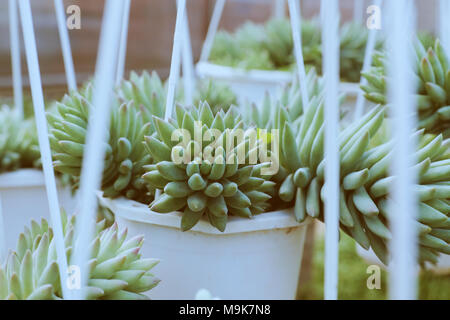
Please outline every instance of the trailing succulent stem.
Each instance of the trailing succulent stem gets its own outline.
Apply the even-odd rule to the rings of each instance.
[[[388,224],[388,216],[392,210],[388,210],[387,203],[390,186],[395,177],[389,175],[388,169],[392,155],[392,142],[387,142],[371,147],[370,140],[377,132],[384,120],[384,108],[379,106],[344,130],[339,134],[340,158],[340,223],[341,229],[350,235],[362,246],[367,249],[371,248],[384,263],[388,263],[387,244],[391,236]],[[326,196],[324,185],[324,155],[323,143],[324,139],[323,104],[313,100],[305,114],[297,131],[287,121],[282,129],[281,138],[281,164],[286,169],[279,190],[279,197],[285,202],[293,202],[295,215],[298,221],[302,221],[308,216],[323,220],[323,200]],[[420,213],[416,223],[419,233],[420,253],[419,260],[436,262],[439,252],[450,254],[448,231],[450,224],[450,157],[450,140],[443,140],[442,135],[423,135],[423,130],[414,134],[421,139],[416,154],[418,163],[415,167],[419,173],[419,182],[415,187],[420,204]],[[285,117],[282,108],[279,117]]]
[[[420,41],[416,41],[415,45],[416,61],[416,68],[410,75],[415,79],[417,86],[417,92],[415,96],[417,104],[419,121],[419,128],[423,128],[428,132],[437,134],[442,133],[445,138],[450,137],[450,62],[438,39],[433,47],[425,48]],[[386,84],[388,80],[385,69],[386,54],[378,52],[374,54],[373,65],[369,71],[362,75],[367,79],[368,85],[360,87],[365,91],[365,97],[372,102],[383,104],[387,104],[386,91]]]

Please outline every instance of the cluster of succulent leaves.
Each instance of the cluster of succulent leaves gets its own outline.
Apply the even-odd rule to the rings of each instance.
[[[280,106],[284,107],[289,114],[289,116],[293,123],[297,125],[304,111],[303,100],[301,94],[300,86],[297,77],[295,77],[292,83],[287,86],[282,88],[277,96],[272,96],[266,93],[261,103],[249,103],[248,101],[243,110],[243,115],[246,122],[256,126],[258,128],[270,130],[279,128],[278,124],[276,111]],[[306,87],[308,95],[308,101],[321,94],[323,89],[323,82],[317,75],[315,68],[308,69],[306,76]]]
[[[340,159],[340,228],[352,237],[362,246],[367,249],[371,247],[383,263],[388,263],[387,244],[391,236],[388,224],[389,214],[395,214],[387,207],[389,190],[395,177],[389,175],[389,165],[393,155],[393,142],[389,141],[376,145],[370,144],[370,140],[374,138],[385,120],[385,107],[378,106],[363,117],[342,130],[339,135]],[[292,125],[292,120],[285,108],[277,108],[278,119],[282,119],[280,137],[281,141],[280,162],[283,169],[274,177],[279,185],[278,195],[280,199],[293,204],[296,220],[303,221],[307,216],[323,220],[323,200],[326,196],[324,185],[324,116],[323,99],[316,97],[311,102],[302,118],[299,126]],[[442,135],[424,134],[422,130],[415,133],[420,142],[416,154],[417,164],[414,168],[419,174],[419,183],[415,186],[420,204],[419,216],[416,223],[419,233],[420,254],[419,258],[420,262],[428,261],[436,262],[440,252],[450,254],[450,195],[450,140],[443,140]]]
[[[152,163],[152,160],[145,150],[142,142],[145,135],[151,135],[154,131],[151,115],[162,115],[164,111],[165,95],[164,87],[158,76],[145,73],[141,76],[132,73],[129,81],[124,81],[118,91],[117,96],[112,103],[108,145],[105,146],[106,152],[102,183],[102,189],[105,196],[110,197],[126,196],[128,198],[140,201],[150,201],[153,190],[148,190],[142,178],[144,164]],[[56,104],[57,112],[48,112],[48,120],[51,127],[50,132],[50,141],[53,153],[54,167],[59,172],[71,175],[74,179],[74,188],[78,187],[87,129],[87,125],[92,104],[92,87],[89,83],[82,92],[72,92]]]
[[[38,144],[36,131],[33,119],[22,119],[13,108],[12,109],[6,105],[0,106],[0,173],[3,172],[16,170],[22,168],[40,168],[40,154]]]
[[[155,287],[160,281],[151,273],[151,269],[160,261],[154,259],[142,258],[139,252],[143,243],[143,236],[137,236],[130,239],[127,235],[127,230],[119,230],[117,223],[105,229],[105,221],[103,220],[96,224],[96,235],[89,247],[90,252],[88,285],[85,294],[88,299],[144,299],[148,298],[143,293]],[[16,251],[11,251],[8,256],[4,265],[0,267],[0,299],[38,300],[62,298],[61,283],[59,276],[59,267],[56,256],[56,244],[52,229],[46,220],[42,219],[40,224],[35,221],[31,221],[31,228],[25,227],[24,232],[20,235]],[[62,212],[63,231],[67,257],[69,263],[75,241],[74,236],[75,216],[68,217]]]
[[[274,183],[266,180],[270,176],[262,176],[262,169],[266,163],[252,164],[249,158],[251,154],[257,152],[259,145],[252,145],[247,135],[235,145],[235,137],[239,130],[245,130],[240,115],[232,106],[226,113],[221,109],[215,116],[208,104],[204,102],[197,107],[185,108],[178,106],[174,118],[167,121],[154,117],[156,134],[145,138],[148,152],[156,163],[146,166],[147,173],[143,175],[144,180],[152,186],[163,191],[150,205],[150,209],[155,212],[164,213],[175,211],[182,211],[181,230],[190,230],[204,215],[208,218],[211,224],[219,230],[224,232],[229,215],[233,215],[248,218],[254,215],[267,211],[269,205],[268,201],[274,193]],[[173,141],[172,137],[176,129],[183,129],[190,134],[181,141]],[[232,146],[231,150],[224,151],[229,142]],[[216,129],[220,134],[215,135],[211,129]],[[245,158],[237,159],[242,151]],[[195,122],[201,122],[197,130]],[[176,158],[178,156],[183,157],[182,161]],[[208,154],[210,158],[203,158]],[[201,137],[196,138],[199,133]]]
[[[233,91],[225,84],[214,81],[210,79],[202,79],[197,82],[194,100],[194,105],[198,105],[202,101],[207,101],[210,106],[212,110],[213,114],[217,114],[221,110],[227,112],[230,107],[237,104],[237,98]]]
[[[441,133],[446,137],[450,137],[450,62],[443,48],[437,39],[433,48],[429,46],[427,50],[419,40],[415,42],[416,63],[415,69],[412,73],[417,83],[417,93],[415,96],[417,103],[419,122],[419,128],[423,128],[428,132],[437,134]],[[386,57],[386,53],[376,52],[373,59],[373,65],[369,71],[362,74],[367,80],[368,84],[361,87],[365,92],[365,97],[372,102],[383,104],[387,103],[386,87],[387,79],[385,67]]]
[[[143,142],[146,135],[151,135],[155,132],[152,116],[162,117],[164,113],[166,100],[166,87],[155,72],[150,75],[144,71],[141,76],[132,71],[129,80],[124,80],[117,89],[111,107],[111,114],[109,140],[106,149],[102,186],[104,196],[113,198],[121,196],[146,203],[152,200],[155,190],[147,185],[142,178],[143,166],[153,163],[153,159],[145,150]],[[54,167],[56,171],[71,176],[73,189],[78,189],[85,142],[87,125],[91,108],[92,96],[92,84],[88,83],[78,92],[72,92],[64,97],[61,102],[56,102],[55,106],[48,114],[48,121],[50,125],[50,140],[53,153]],[[195,99],[205,97],[212,101],[216,112],[222,108],[226,109],[236,101],[236,97],[227,86],[209,83],[211,81],[200,81]]]
[[[250,22],[246,23],[233,34],[222,31],[217,33],[211,52],[210,61],[222,65],[246,69],[256,69],[271,70],[275,69],[286,70],[291,69],[295,62],[293,51],[294,46],[290,22],[286,19],[272,19],[262,26]],[[360,73],[363,63],[365,49],[368,36],[368,30],[357,23],[346,23],[340,29],[340,73],[343,80],[357,83],[360,79]],[[304,61],[306,66],[314,66],[320,73],[322,66],[321,37],[320,27],[317,18],[309,21],[302,21],[301,32]],[[377,43],[377,48],[381,48],[382,43],[380,39]]]

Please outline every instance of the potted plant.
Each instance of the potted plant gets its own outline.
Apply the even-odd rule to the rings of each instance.
[[[425,42],[422,36],[421,41],[416,41],[415,49],[417,66],[415,69],[414,78],[418,83],[417,96],[417,103],[419,123],[419,127],[427,132],[429,138],[434,134],[439,136],[442,141],[442,145],[449,148],[450,144],[450,107],[448,107],[450,94],[450,70],[448,58],[438,39]],[[382,52],[377,52],[374,54],[373,65],[369,71],[362,75],[367,79],[368,85],[361,87],[365,92],[365,97],[370,101],[383,104],[387,104],[386,91],[386,74],[385,67],[386,53]],[[435,261],[434,269],[439,270],[448,270],[450,267],[450,262],[448,256],[443,256]],[[359,254],[371,262],[380,262],[372,251],[364,251],[358,248]],[[448,180],[450,177],[449,168],[445,165],[441,167],[441,176]],[[444,201],[447,205],[440,208],[442,213],[449,215],[448,197]],[[449,242],[448,236],[443,238],[443,240]]]
[[[3,104],[0,110],[0,196],[2,200],[2,209],[5,228],[6,249],[11,249],[15,247],[17,238],[25,224],[31,219],[38,220],[42,217],[48,217],[48,205],[43,174],[40,168],[40,155],[33,118],[21,119],[14,110]],[[58,187],[60,203],[68,209],[73,209],[74,203],[70,189],[60,183]]]
[[[96,223],[96,235],[90,246],[91,258],[89,262],[91,266],[86,294],[87,299],[111,299],[115,300],[132,299],[148,299],[146,293],[158,284],[159,280],[150,271],[159,261],[155,259],[142,258],[140,252],[144,241],[142,236],[128,237],[127,230],[119,229],[117,223],[107,227],[104,219]],[[26,227],[18,238],[18,243],[16,251],[10,251],[5,262],[0,264],[0,299],[15,300],[46,300],[62,298],[61,285],[59,274],[59,267],[56,257],[55,239],[53,235],[53,231],[46,220],[42,219],[40,224],[32,219],[30,228]],[[75,242],[74,231],[76,216],[67,217],[63,210],[62,215],[64,239],[68,257],[68,264],[70,264],[72,248]]]
[[[199,189],[190,200],[184,197],[175,201],[164,191],[152,206],[153,210],[173,212],[164,215],[148,209],[148,204],[155,200],[156,189],[167,189],[160,184],[165,181],[155,170],[166,164],[173,167],[167,157],[166,147],[162,143],[162,137],[167,138],[168,130],[186,117],[185,127],[201,115],[197,107],[177,107],[177,120],[162,121],[165,90],[156,74],[150,75],[145,73],[141,76],[132,75],[129,81],[124,81],[117,91],[118,101],[112,108],[109,145],[104,168],[101,203],[113,211],[118,221],[135,234],[140,228],[148,241],[142,252],[149,250],[166,264],[161,270],[161,277],[167,279],[164,284],[153,290],[150,296],[156,298],[191,298],[202,285],[212,288],[220,287],[221,296],[237,297],[235,291],[225,278],[218,277],[212,278],[218,267],[225,268],[234,262],[229,256],[237,253],[226,248],[239,246],[244,258],[235,260],[233,284],[250,276],[250,269],[260,268],[261,272],[253,274],[254,280],[248,281],[248,287],[241,297],[294,298],[299,273],[305,225],[297,223],[285,205],[271,214],[257,214],[268,210],[270,197],[275,191],[275,183],[261,176],[266,164],[233,165],[227,173],[226,184],[222,166],[210,166],[208,175],[217,174],[215,183],[208,187],[209,203],[216,202],[214,214],[205,212],[205,199]],[[86,124],[89,112],[89,90],[81,93],[73,93],[58,104],[58,112],[49,114],[49,122],[52,128],[62,128],[61,132],[50,130],[56,170],[74,174],[73,181],[78,183]],[[230,129],[240,130],[245,128],[236,109],[232,106],[226,111],[202,103],[202,119],[213,129],[221,130]],[[202,187],[202,178],[199,172],[193,179],[194,189]],[[74,132],[61,127],[68,121],[79,126]],[[286,271],[276,279],[272,279],[273,269],[282,268]],[[182,183],[173,182],[166,188],[176,192]],[[274,291],[264,294],[262,289],[270,282]],[[178,250],[180,241],[187,244],[188,250]],[[175,210],[188,210],[190,205],[195,211],[182,214]],[[227,250],[219,260],[216,254],[217,250]],[[248,217],[257,215],[249,221],[239,218],[238,214]],[[267,240],[256,245],[256,241],[262,236]],[[184,169],[193,168],[194,164],[185,164]],[[218,196],[225,192],[228,200]],[[185,265],[176,272],[174,266]],[[205,220],[208,215],[212,225]],[[186,284],[180,288],[178,281]],[[176,208],[175,203],[185,206]],[[205,217],[200,219],[202,209]],[[213,240],[216,245],[208,246]],[[268,265],[262,270],[261,264]],[[226,219],[229,209],[230,219]]]
[[[247,99],[253,102],[259,102],[265,91],[274,94],[278,88],[291,82],[295,77],[292,70],[295,65],[291,27],[288,19],[271,19],[263,25],[247,22],[232,34],[223,31],[217,32],[208,62],[200,61],[196,68],[199,76],[209,77],[228,83],[237,94],[241,102]],[[357,84],[360,79],[360,71],[362,67],[368,32],[365,28],[355,23],[348,23],[341,26],[340,53],[341,90],[348,94],[348,98],[356,96],[358,89]],[[309,21],[302,21],[301,31],[304,62],[307,69],[314,67],[320,74],[322,66],[321,39],[320,27],[316,18]],[[381,41],[377,41],[377,47],[381,48]]]

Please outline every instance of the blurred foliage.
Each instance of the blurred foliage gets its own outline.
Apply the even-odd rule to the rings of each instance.
[[[367,280],[370,275],[366,271],[369,264],[357,254],[355,241],[341,232],[341,237],[339,247],[339,274],[338,299],[345,300],[366,300],[387,299],[388,291],[388,274],[385,270],[381,269],[381,289],[375,289],[371,290],[366,287]],[[300,293],[298,299],[310,300],[323,299],[324,273],[324,240],[322,236],[315,243],[312,271],[310,280],[300,289]],[[434,272],[425,270],[421,272],[419,283],[419,299],[450,299],[450,274],[442,275],[435,274]]]

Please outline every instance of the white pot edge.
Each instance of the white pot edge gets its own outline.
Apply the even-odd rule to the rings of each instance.
[[[209,77],[221,80],[229,81],[233,81],[240,80],[238,81],[277,85],[291,82],[295,74],[286,71],[268,70],[247,70],[225,66],[215,64],[208,62],[198,62],[196,66],[196,71],[199,77]],[[359,87],[359,83],[345,82],[340,82],[340,90],[347,94],[356,96],[361,89]]]
[[[36,169],[20,169],[18,170],[4,173],[0,174],[0,188],[15,188],[28,187],[45,186],[45,181],[44,176],[42,170]]]
[[[303,223],[298,223],[295,219],[292,208],[269,212],[255,216],[251,219],[247,219],[239,217],[230,216],[224,233],[218,230],[205,220],[200,220],[189,232],[195,232],[218,235],[224,235],[278,229],[298,228],[309,224],[312,220],[308,217]],[[179,212],[174,212],[163,214],[152,212],[147,205],[131,200],[125,198],[109,199],[101,196],[100,191],[98,195],[100,202],[114,213],[123,219],[146,224],[150,224],[179,229],[181,231],[180,226],[180,222],[182,214]]]

